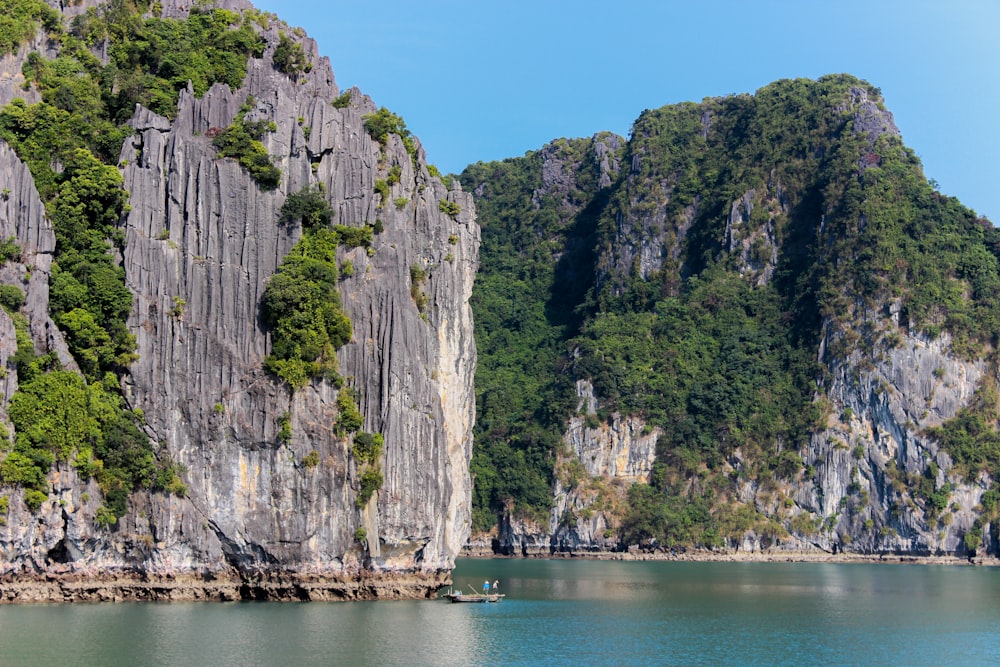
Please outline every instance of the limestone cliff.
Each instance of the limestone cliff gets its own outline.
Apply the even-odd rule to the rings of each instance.
[[[604,423],[595,416],[598,404],[590,382],[581,379],[577,384],[577,394],[580,398],[579,415],[570,418],[564,437],[567,448],[558,456],[555,468],[554,501],[546,526],[520,519],[509,513],[505,514],[498,528],[497,549],[504,554],[545,555],[553,553],[579,553],[616,551],[619,545],[618,526],[628,487],[637,482],[648,482],[656,455],[655,444],[662,431],[659,427],[649,428],[638,418],[615,413]]]
[[[827,530],[814,539],[824,547],[875,553],[884,551],[920,554],[964,554],[963,536],[971,529],[982,508],[976,509],[984,492],[991,486],[986,475],[971,483],[953,472],[951,458],[924,432],[927,427],[941,424],[969,404],[989,365],[982,360],[964,360],[953,353],[948,335],[934,341],[918,335],[905,336],[870,367],[856,351],[845,358],[830,358],[832,380],[829,395],[834,408],[828,428],[812,437],[805,460],[816,468],[816,485],[800,485],[794,492],[798,508],[826,521]],[[945,512],[933,512],[905,480],[924,477],[932,472],[934,489],[949,483]],[[988,530],[979,547],[984,552],[994,552]]]
[[[933,193],[875,90],[856,80],[828,76],[818,82],[779,82],[750,95],[644,111],[618,157],[623,168],[598,186],[591,182],[568,215],[558,187],[591,158],[577,154],[573,165],[557,159],[559,141],[522,160],[518,180],[541,183],[530,201],[569,221],[587,207],[600,209],[592,265],[575,269],[592,287],[577,309],[584,314],[559,341],[571,352],[553,363],[551,385],[577,389],[552,457],[552,505],[544,518],[515,501],[499,504],[497,530],[489,535],[495,552],[531,555],[662,548],[665,543],[725,550],[979,557],[999,552],[994,506],[995,480],[982,462],[957,464],[933,434],[972,406],[978,391],[997,385],[993,342],[969,345],[967,329],[959,329],[960,344],[948,330],[948,308],[959,310],[976,298],[973,279],[947,263],[941,270],[963,299],[944,305],[944,295],[931,296],[931,317],[915,316],[929,274],[914,270],[944,227],[995,272],[997,260],[988,223],[954,206],[942,221],[923,226],[909,221],[932,218],[945,198]],[[500,189],[479,184],[489,169],[468,169],[465,186],[476,189],[486,229],[503,224],[520,237],[537,239],[539,251],[560,240],[524,223],[537,215],[528,209],[495,221],[490,201]],[[760,380],[779,345],[800,346],[813,362],[798,362],[813,378],[773,404],[781,374]],[[746,301],[727,311],[737,292],[782,304],[771,331],[796,330],[795,338],[759,345],[761,301]],[[542,296],[547,312],[559,303],[561,285]],[[799,429],[783,429],[797,412],[808,416]],[[761,436],[762,424],[778,425],[777,435]],[[735,404],[747,406],[744,415],[727,420]],[[484,267],[492,262],[492,245],[484,245]],[[635,483],[655,491],[630,495]],[[718,317],[730,321],[711,334]],[[519,322],[503,334],[517,337]],[[983,313],[996,311],[987,296]]]
[[[272,16],[260,28],[268,46],[262,58],[251,58],[243,85],[236,91],[217,83],[202,98],[182,91],[173,121],[137,106],[119,161],[131,207],[122,223],[126,243],[121,262],[135,302],[127,325],[137,337],[138,358],[122,382],[128,406],[143,413],[146,433],[159,446],[159,454],[185,467],[186,497],[146,492],[132,494],[128,512],[112,530],[94,522],[101,492],[94,483],[82,483],[69,466],[58,466],[49,477],[54,491],[36,514],[30,513],[9,488],[11,511],[0,533],[6,595],[24,598],[330,598],[424,596],[445,580],[469,531],[471,430],[474,418],[472,382],[476,359],[468,301],[478,262],[479,234],[472,197],[430,175],[419,141],[412,156],[395,133],[380,145],[364,128],[364,117],[378,107],[355,88],[347,105],[331,103],[341,95],[329,62],[309,38],[296,37],[312,67],[290,78],[271,61],[281,33],[294,34]],[[356,392],[366,431],[384,435],[383,485],[363,508],[355,506],[360,482],[348,439],[335,435],[337,387],[319,379],[295,392],[261,368],[271,342],[260,312],[263,289],[302,231],[278,224],[278,213],[286,197],[309,186],[321,186],[339,225],[378,227],[370,248],[340,248],[337,261],[354,267],[340,282],[340,295],[354,335],[336,354],[345,385]],[[22,264],[5,267],[4,282],[19,278],[32,266],[27,308],[37,348],[60,350],[58,331],[46,319],[46,259],[54,241],[26,170],[7,147],[0,145],[3,180],[16,186],[4,203],[3,234],[15,231],[23,250]],[[219,159],[210,139],[252,98],[252,116],[277,125],[262,141],[283,176],[276,190],[262,191],[235,159]],[[422,309],[411,295],[412,266],[424,269]],[[190,3],[172,0],[161,2],[164,17],[185,17]],[[397,166],[399,175],[386,202],[375,186]],[[278,438],[281,421],[290,418],[291,438]],[[231,0],[217,5],[244,11],[249,3]],[[29,574],[49,583],[18,587]],[[17,77],[11,76],[4,85],[7,100]],[[0,327],[10,331],[10,319],[0,312]],[[315,451],[319,464],[303,463]],[[440,202],[457,204],[444,213]]]

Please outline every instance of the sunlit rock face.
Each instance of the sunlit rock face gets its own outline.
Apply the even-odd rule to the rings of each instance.
[[[186,497],[144,492],[131,496],[128,514],[111,530],[94,523],[101,496],[96,483],[80,480],[70,466],[60,466],[49,476],[55,490],[36,515],[28,512],[13,488],[7,525],[0,527],[3,570],[13,575],[58,573],[67,585],[23,589],[36,599],[239,598],[313,599],[426,596],[445,580],[469,532],[471,431],[474,419],[473,379],[476,360],[469,298],[478,262],[479,231],[471,196],[431,175],[418,140],[412,155],[396,134],[380,145],[365,130],[364,117],[378,107],[355,88],[348,106],[330,104],[341,95],[329,63],[311,39],[296,36],[313,67],[293,79],[276,69],[271,59],[281,33],[296,34],[272,18],[260,29],[269,46],[261,59],[251,59],[243,85],[236,91],[217,83],[202,98],[183,90],[172,121],[138,106],[129,124],[135,131],[122,148],[120,165],[130,197],[122,262],[135,303],[127,325],[137,338],[138,358],[123,381],[128,406],[143,413],[145,430],[163,456],[185,467]],[[377,227],[370,248],[339,248],[337,259],[343,270],[338,290],[354,336],[337,354],[344,387],[354,390],[367,432],[383,434],[382,485],[367,504],[358,507],[359,470],[350,453],[350,439],[336,435],[338,387],[321,379],[296,392],[262,369],[271,341],[260,311],[265,285],[302,234],[300,226],[278,224],[279,210],[289,194],[320,185],[339,225]],[[38,349],[59,351],[73,367],[58,331],[47,318],[47,275],[54,239],[26,169],[7,146],[0,144],[0,168],[13,192],[0,206],[4,236],[16,235],[25,251],[21,264],[2,269],[12,275],[31,266],[27,309]],[[277,190],[263,191],[235,160],[219,158],[210,138],[228,125],[249,99],[252,117],[276,123],[262,141],[283,175]],[[399,177],[385,202],[374,186],[398,165]],[[184,17],[192,3],[170,0],[161,3],[164,17]],[[411,266],[423,269],[420,308],[412,294]],[[291,438],[279,438],[280,422],[290,420]],[[249,3],[231,0],[220,5],[242,11]],[[0,360],[14,354],[5,334]],[[9,373],[4,386],[7,397],[17,388]],[[0,312],[0,331],[12,328],[6,315]],[[3,86],[6,95],[18,82],[11,77]],[[458,206],[442,211],[444,200]]]

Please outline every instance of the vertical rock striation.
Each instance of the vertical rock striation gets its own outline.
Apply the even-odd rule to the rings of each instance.
[[[128,324],[137,337],[138,357],[122,384],[129,407],[144,412],[146,433],[159,444],[158,455],[185,466],[186,497],[137,492],[115,530],[98,529],[93,522],[95,500],[80,501],[87,488],[67,470],[56,471],[74,502],[46,502],[37,517],[15,515],[3,529],[4,570],[12,575],[62,573],[55,584],[6,585],[23,599],[220,598],[312,599],[426,596],[445,580],[469,531],[471,431],[474,418],[473,378],[476,358],[468,300],[478,263],[479,232],[471,196],[429,174],[419,141],[412,156],[396,134],[380,145],[365,130],[363,118],[377,107],[355,88],[346,107],[331,104],[340,94],[329,64],[311,39],[297,38],[313,66],[309,72],[291,78],[274,67],[271,57],[285,27],[272,20],[263,33],[269,46],[262,59],[252,59],[239,91],[217,83],[201,99],[184,90],[173,121],[138,106],[130,123],[135,132],[122,149],[121,163],[131,208],[123,222],[126,242],[122,262],[135,303]],[[377,226],[370,249],[340,247],[337,262],[353,264],[340,283],[341,300],[353,327],[353,340],[338,351],[340,373],[358,398],[365,431],[384,435],[383,485],[365,507],[357,507],[359,477],[348,439],[335,435],[338,388],[322,380],[294,392],[261,368],[271,346],[260,305],[266,283],[302,232],[277,222],[284,198],[309,186],[321,186],[340,226]],[[262,140],[283,175],[278,189],[262,191],[235,160],[218,158],[210,137],[229,125],[249,99],[253,118],[273,121],[278,128]],[[411,295],[411,266],[423,267],[426,304],[421,310]],[[18,218],[18,237],[46,227],[39,202],[34,217]],[[386,202],[374,187],[397,165],[401,174]],[[164,16],[185,17],[187,2],[162,2]],[[20,164],[0,145],[0,165],[9,172]],[[12,525],[37,524],[15,542]],[[290,418],[291,438],[278,438],[281,420]],[[251,5],[233,0],[219,5],[242,11]],[[460,211],[449,216],[439,204],[452,201]],[[49,545],[63,543],[58,564]],[[48,240],[32,257],[52,251]],[[315,451],[318,465],[302,462]]]

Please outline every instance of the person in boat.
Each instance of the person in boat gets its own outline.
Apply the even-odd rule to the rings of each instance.
[[[494,593],[498,593],[499,581],[495,580],[492,585],[492,589]]]
[[[488,595],[490,591],[490,584],[488,580],[484,581],[483,592],[484,595]]]

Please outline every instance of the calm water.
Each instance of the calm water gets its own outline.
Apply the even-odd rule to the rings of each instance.
[[[0,607],[0,665],[378,665],[805,665],[1000,665],[1000,568],[887,565],[680,563],[488,560],[460,561],[454,575],[456,585],[481,587],[484,579],[499,579],[507,600],[495,605],[454,605],[446,602],[31,605]]]

